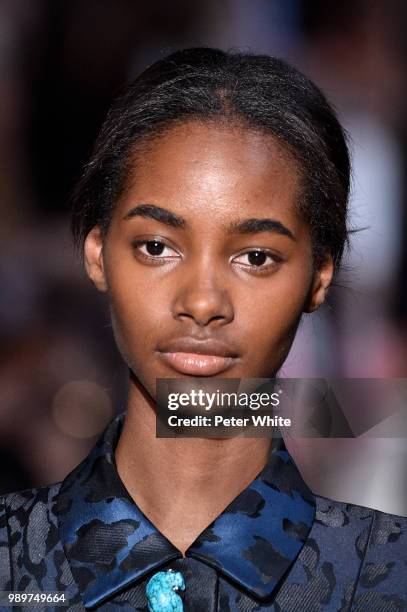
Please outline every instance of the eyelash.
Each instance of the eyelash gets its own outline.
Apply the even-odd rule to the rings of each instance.
[[[138,251],[144,260],[148,261],[156,265],[163,265],[163,260],[176,259],[173,257],[166,257],[161,255],[157,256],[153,256],[140,251],[140,247],[149,243],[156,243],[164,245],[164,247],[171,249],[171,247],[161,240],[149,239],[151,240],[139,240],[133,241],[132,245],[135,251],[139,250]]]
[[[282,262],[282,258],[277,256],[273,253],[271,253],[264,249],[256,248],[258,249],[252,249],[241,254],[237,257],[241,257],[255,252],[259,253],[263,253],[272,260],[267,264],[262,264],[261,266],[257,266],[254,264],[239,264],[254,273],[259,275],[269,273],[273,269],[274,269]]]
[[[151,263],[154,265],[162,265],[172,259],[178,259],[175,257],[171,257],[159,255],[154,256],[144,253],[139,248],[146,245],[149,243],[156,243],[162,245],[166,248],[174,250],[162,240],[157,240],[151,239],[149,240],[139,240],[133,241],[132,245],[135,251],[138,251],[138,255],[142,257],[142,259]],[[269,272],[273,268],[274,268],[282,262],[282,258],[273,253],[270,252],[265,249],[258,248],[254,248],[240,254],[236,257],[242,257],[254,252],[263,253],[268,257],[273,259],[273,261],[267,265],[259,266],[252,264],[240,264],[240,265],[256,274],[261,274]]]

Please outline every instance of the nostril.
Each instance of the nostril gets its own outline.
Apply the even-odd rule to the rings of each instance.
[[[205,317],[205,316],[194,315],[187,313],[179,313],[174,316],[175,319],[181,319],[192,320],[196,323],[201,326],[205,326],[213,322],[228,322],[228,320],[225,316],[221,315],[217,315]]]
[[[203,326],[213,322],[222,323],[227,323],[233,320],[234,314],[233,305],[226,294],[216,289],[203,291],[201,288],[189,291],[185,291],[178,296],[175,301],[172,308],[173,316],[176,319],[193,319],[198,325]]]

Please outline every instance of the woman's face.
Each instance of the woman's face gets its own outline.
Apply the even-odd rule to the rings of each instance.
[[[330,258],[316,271],[313,266],[309,229],[294,209],[300,193],[300,180],[294,160],[284,152],[273,137],[247,128],[190,122],[174,127],[138,150],[130,183],[115,208],[107,235],[103,239],[98,226],[91,231],[85,243],[85,259],[88,273],[99,289],[109,293],[114,331],[121,354],[141,384],[154,397],[156,378],[203,376],[242,378],[272,377],[283,364],[293,340],[302,312],[314,310],[323,300],[332,276],[332,262]]]

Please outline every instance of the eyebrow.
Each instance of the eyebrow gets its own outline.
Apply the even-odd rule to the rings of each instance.
[[[187,225],[185,219],[168,210],[158,206],[150,204],[140,204],[131,209],[124,217],[125,220],[138,216],[153,219],[166,225],[177,228],[183,228]]]
[[[271,232],[286,236],[295,241],[295,236],[284,224],[277,220],[268,218],[250,218],[240,221],[233,221],[227,228],[227,234],[254,234],[264,232]],[[188,225],[184,218],[168,210],[153,204],[140,204],[128,211],[124,217],[125,220],[139,216],[152,219],[171,227],[185,229]]]
[[[250,218],[242,221],[232,222],[228,229],[228,233],[235,234],[254,234],[264,232],[271,232],[283,235],[295,240],[294,234],[282,223],[280,221],[268,218],[259,219],[255,218]]]

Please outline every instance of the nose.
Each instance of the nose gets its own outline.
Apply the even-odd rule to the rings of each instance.
[[[188,274],[184,273],[181,283],[172,307],[174,318],[181,321],[193,321],[198,325],[202,327],[210,325],[221,326],[231,322],[234,317],[234,312],[233,305],[227,291],[221,278],[216,278],[216,274],[211,273],[208,269],[209,265],[202,268],[196,267]]]

